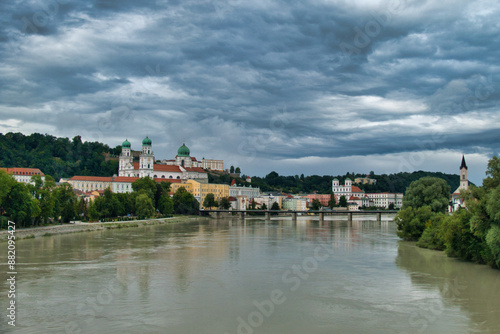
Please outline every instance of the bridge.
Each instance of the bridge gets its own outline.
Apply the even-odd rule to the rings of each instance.
[[[399,211],[393,210],[368,210],[364,211],[330,210],[305,211],[283,210],[208,210],[200,209],[199,211],[200,215],[210,215],[210,213],[215,213],[215,218],[220,219],[223,213],[237,213],[241,219],[245,219],[245,215],[250,213],[265,214],[265,220],[270,220],[271,214],[278,215],[292,215],[292,221],[297,221],[298,214],[304,214],[308,215],[311,214],[315,215],[319,215],[319,221],[323,223],[325,215],[347,215],[348,222],[352,222],[353,215],[376,215],[376,219],[380,224],[382,214],[396,213]]]

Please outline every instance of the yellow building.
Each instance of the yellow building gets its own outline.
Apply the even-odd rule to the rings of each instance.
[[[171,192],[174,193],[181,187],[183,187],[197,199],[200,203],[200,207],[203,208],[203,202],[207,194],[211,193],[214,194],[215,200],[218,201],[224,197],[229,197],[229,185],[223,184],[215,184],[201,183],[194,180],[188,180],[185,182],[179,183],[175,183],[171,184]]]

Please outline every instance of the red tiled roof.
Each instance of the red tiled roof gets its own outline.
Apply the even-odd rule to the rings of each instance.
[[[348,199],[351,200],[360,200],[360,198],[358,197],[352,196]]]
[[[182,172],[179,167],[179,166],[174,165],[154,164],[153,166],[153,170],[155,171],[174,172],[182,173]],[[138,162],[134,162],[133,164],[134,170],[139,170],[139,164]]]
[[[363,193],[364,191],[360,189],[360,188],[356,186],[352,186],[352,192],[355,193],[353,192],[359,193]]]
[[[19,175],[39,175],[44,176],[44,174],[40,169],[36,168],[24,168],[15,167],[11,168],[0,168],[0,170],[3,170],[10,174]]]
[[[131,183],[140,178],[138,177],[134,177],[118,176],[113,178],[113,182],[129,182]]]
[[[236,198],[232,196],[231,196],[227,198],[229,199],[227,200],[232,201],[236,201]]]
[[[176,172],[181,173],[179,166],[173,165],[154,164],[153,167],[155,171]]]
[[[232,180],[230,185],[232,186],[236,185],[236,179],[234,179]]]
[[[108,182],[112,182],[112,177],[107,177],[89,176],[74,176],[70,178],[69,181],[93,181]]]
[[[113,178],[113,182],[126,182],[131,183],[140,178],[138,177],[133,177],[119,176]],[[181,183],[182,181],[181,179],[177,179],[161,178],[152,178],[157,182],[164,182],[177,183]]]
[[[197,161],[198,160],[194,157],[191,157],[192,162],[193,161]]]

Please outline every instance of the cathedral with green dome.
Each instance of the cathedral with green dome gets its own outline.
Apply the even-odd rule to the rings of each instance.
[[[142,149],[140,153],[132,150],[132,144],[126,139],[122,144],[122,151],[119,160],[119,168],[118,175],[128,177],[143,177],[148,176],[153,178],[179,180],[195,179],[201,182],[208,182],[208,177],[206,169],[217,170],[223,170],[223,160],[203,159],[200,161],[190,155],[190,150],[184,142],[178,149],[175,158],[168,160],[164,159],[160,163],[156,161],[152,149],[152,140],[147,136],[142,141]]]

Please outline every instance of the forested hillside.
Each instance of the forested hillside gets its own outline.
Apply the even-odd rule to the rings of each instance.
[[[260,177],[252,177],[252,186],[258,186],[264,191],[279,191],[289,193],[310,193],[316,191],[320,193],[328,194],[331,190],[332,181],[335,177],[340,180],[340,184],[344,184],[346,178],[353,180],[357,177],[364,177],[367,175],[361,174],[350,174],[334,176],[320,176],[316,175],[306,176],[302,175],[288,176],[280,176],[277,172],[272,172],[262,178]],[[355,184],[366,192],[395,192],[404,193],[407,187],[414,181],[426,176],[438,177],[444,179],[450,186],[453,192],[458,186],[460,181],[459,175],[434,172],[417,171],[411,173],[405,172],[393,174],[388,174],[376,175],[372,172],[370,177],[377,180],[376,184],[372,185]]]
[[[98,142],[82,142],[81,137],[76,135],[71,141],[69,138],[59,138],[45,134],[45,135],[35,133],[27,136],[21,133],[10,133],[4,134],[0,133],[0,167],[27,167],[38,168],[47,175],[52,175],[57,182],[62,177],[69,177],[77,175],[110,176],[117,173],[118,169],[118,161],[106,161],[103,153],[120,154],[120,148],[111,149],[109,146]]]

